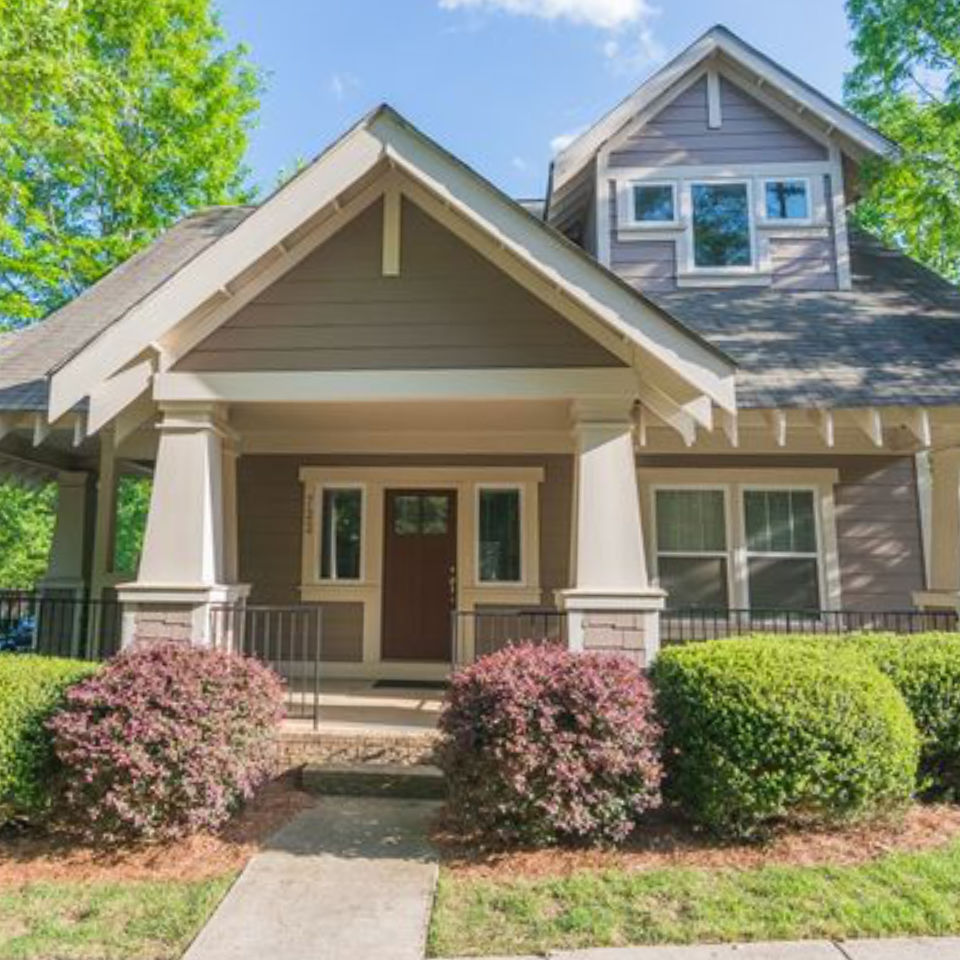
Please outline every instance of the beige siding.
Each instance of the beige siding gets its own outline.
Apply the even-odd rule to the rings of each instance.
[[[825,148],[725,78],[720,79],[723,124],[718,130],[708,127],[707,82],[704,77],[682,93],[610,155],[610,167],[763,163],[825,160],[828,156]]]
[[[617,359],[405,199],[402,210],[401,276],[385,278],[381,273],[382,201],[373,205],[222,326],[177,365],[181,370],[299,370],[607,366],[620,365]]]
[[[573,457],[564,455],[524,456],[418,456],[398,457],[358,456],[248,455],[238,461],[239,579],[252,585],[251,604],[298,604],[301,566],[302,487],[297,476],[301,465],[370,466],[466,466],[542,466],[546,477],[540,489],[540,568],[544,604],[551,605],[554,590],[568,586],[573,476]],[[360,604],[324,604],[324,657],[331,660],[356,661],[361,659],[363,622]]]

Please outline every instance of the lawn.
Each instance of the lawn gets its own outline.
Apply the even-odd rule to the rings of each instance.
[[[842,866],[769,865],[744,869],[714,869],[671,867],[648,870],[580,870],[568,875],[511,879],[499,875],[493,878],[445,869],[442,875],[430,933],[429,954],[433,956],[536,954],[550,949],[649,944],[796,938],[954,934],[960,931],[960,840],[954,839],[943,847],[919,852],[890,854],[865,863]]]
[[[232,883],[235,873],[197,881],[68,883],[38,882],[19,887],[0,889],[0,959],[19,960],[55,957],[59,960],[170,960],[178,959]]]

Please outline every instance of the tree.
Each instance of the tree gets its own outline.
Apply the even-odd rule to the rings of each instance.
[[[865,196],[856,209],[857,222],[953,281],[960,281],[960,0],[847,0],[847,10],[854,33],[852,47],[858,61],[846,81],[847,104],[903,148],[897,160],[867,164],[864,171]]]
[[[245,201],[250,196],[243,159],[260,89],[260,78],[242,46],[227,47],[210,0],[0,0],[0,328],[19,326],[39,318],[68,300],[190,210],[203,206]]]
[[[9,483],[0,483],[0,588],[31,589],[46,569],[49,549],[52,538],[56,500],[56,486],[50,483],[36,489],[23,487]]]

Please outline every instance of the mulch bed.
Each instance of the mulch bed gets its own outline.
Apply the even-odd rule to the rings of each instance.
[[[440,849],[444,864],[456,874],[500,880],[568,875],[579,870],[650,870],[669,867],[683,867],[747,869],[770,865],[848,865],[866,862],[894,852],[920,851],[944,845],[960,835],[960,807],[945,805],[914,805],[900,823],[873,824],[839,831],[782,832],[761,844],[724,843],[694,830],[679,820],[662,812],[636,831],[625,845],[610,849],[583,848],[495,851],[476,846],[451,831],[442,821],[437,824],[433,839]]]
[[[298,789],[297,774],[288,774],[269,783],[217,833],[195,835],[176,842],[144,845],[121,849],[85,844],[62,832],[44,832],[36,829],[0,832],[0,887],[17,887],[36,882],[118,882],[142,880],[204,880],[240,869],[263,844],[266,839],[296,814],[314,804],[316,799]]]

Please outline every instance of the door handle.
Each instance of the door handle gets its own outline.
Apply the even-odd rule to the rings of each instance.
[[[448,588],[450,605],[451,609],[456,609],[457,603],[457,574],[455,565],[450,565],[448,572]]]

